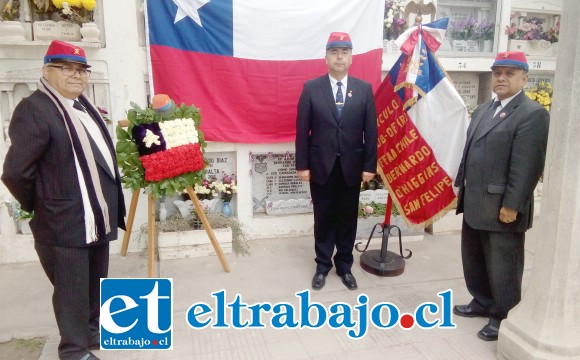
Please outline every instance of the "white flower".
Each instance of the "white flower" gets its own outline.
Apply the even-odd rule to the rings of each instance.
[[[70,15],[72,14],[72,10],[70,8],[69,4],[67,2],[63,2],[62,6],[63,6],[62,14],[63,13],[65,15]]]
[[[176,119],[159,123],[162,132],[165,140],[167,149],[187,144],[194,144],[199,142],[198,133],[195,127],[195,123],[193,119],[189,118],[187,119]]]

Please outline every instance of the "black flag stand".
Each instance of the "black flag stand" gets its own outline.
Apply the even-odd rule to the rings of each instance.
[[[407,257],[403,255],[401,230],[397,225],[382,224],[378,223],[374,225],[364,250],[359,249],[360,242],[355,245],[356,250],[362,253],[360,258],[361,266],[367,272],[380,276],[398,276],[404,272],[405,263],[405,259],[409,259],[412,255],[412,250],[405,249],[408,253]],[[399,240],[399,249],[400,255],[387,250],[389,237],[393,229],[397,229]],[[381,228],[380,233],[382,233],[382,242],[380,250],[367,250],[377,226]]]

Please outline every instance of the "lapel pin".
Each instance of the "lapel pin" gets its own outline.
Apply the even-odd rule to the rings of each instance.
[[[347,95],[348,97],[352,97],[352,91],[349,91]]]
[[[500,114],[500,118],[504,118],[506,115],[506,113],[505,112],[501,112]]]

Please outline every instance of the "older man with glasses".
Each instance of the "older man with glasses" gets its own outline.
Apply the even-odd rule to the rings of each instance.
[[[124,228],[125,207],[113,144],[105,124],[95,106],[82,94],[87,86],[90,73],[84,50],[78,46],[55,40],[50,45],[44,59],[43,75],[38,84],[38,90],[20,102],[13,113],[9,128],[11,144],[5,159],[2,180],[24,210],[35,212],[30,224],[35,241],[35,247],[44,271],[54,287],[52,302],[61,338],[58,351],[60,359],[99,359],[89,350],[99,348],[100,279],[108,276],[109,254],[109,241],[117,239],[117,228]]]

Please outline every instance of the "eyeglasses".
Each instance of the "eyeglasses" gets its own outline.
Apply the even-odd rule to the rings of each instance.
[[[84,78],[89,78],[92,70],[88,70],[83,68],[77,68],[65,66],[62,66],[50,65],[46,67],[56,68],[60,69],[65,76],[74,76],[77,72],[79,75],[79,77]]]

